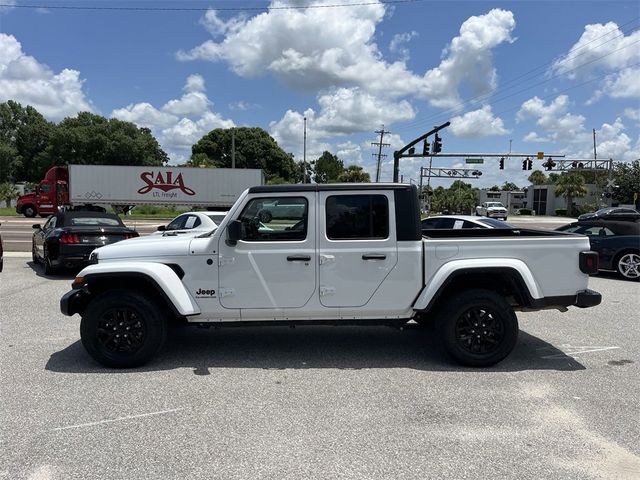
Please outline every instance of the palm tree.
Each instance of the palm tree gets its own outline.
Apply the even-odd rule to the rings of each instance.
[[[18,197],[19,192],[13,183],[7,182],[3,182],[5,183],[0,184],[0,200],[5,201],[7,208],[11,206],[10,203],[13,200]]]
[[[530,182],[534,185],[544,185],[549,183],[549,180],[547,176],[540,170],[535,170],[529,175],[528,180]]]
[[[349,165],[338,177],[339,182],[355,183],[366,182],[370,182],[370,177],[369,173],[365,172],[362,167],[355,165]]]
[[[556,194],[565,198],[567,203],[567,213],[570,217],[572,213],[572,203],[574,197],[583,197],[587,195],[587,189],[585,185],[584,177],[578,173],[570,172],[560,176],[557,181],[555,190]]]

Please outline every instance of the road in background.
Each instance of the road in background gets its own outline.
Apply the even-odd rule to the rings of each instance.
[[[19,252],[31,252],[31,242],[33,232],[32,225],[37,223],[42,225],[47,219],[39,218],[9,217],[0,217],[0,233],[2,236],[5,251],[10,252],[14,251]],[[561,217],[543,217],[527,216],[525,217],[513,216],[508,219],[508,223],[521,228],[536,228],[553,229],[571,222],[576,219]],[[126,225],[137,230],[141,236],[147,235],[155,231],[159,225],[166,225],[172,219],[167,219],[135,220],[124,217],[123,220]]]
[[[640,340],[638,283],[603,275],[591,278],[589,287],[603,293],[603,303],[595,308],[517,313],[522,331],[514,353],[493,368],[471,369],[451,364],[430,329],[370,327],[282,327],[211,329],[172,329],[166,347],[147,367],[127,370],[104,369],[89,358],[79,340],[79,316],[65,317],[59,311],[59,298],[70,289],[71,276],[47,277],[26,258],[7,258],[0,279],[0,371],[2,375],[0,422],[0,479],[272,479],[428,479],[640,479],[640,418],[638,411]]]

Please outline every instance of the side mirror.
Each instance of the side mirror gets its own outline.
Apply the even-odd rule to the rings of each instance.
[[[33,224],[32,227],[34,229],[39,230],[41,229],[41,225],[39,224]]]
[[[242,235],[242,224],[240,220],[233,220],[228,224],[227,229],[227,239],[226,243],[230,246],[235,246],[238,240],[240,240]]]
[[[165,225],[161,225],[157,227],[157,231],[166,231],[166,227]]]

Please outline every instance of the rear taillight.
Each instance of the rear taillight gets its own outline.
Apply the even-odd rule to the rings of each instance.
[[[599,266],[599,256],[597,252],[589,251],[580,252],[579,259],[579,267],[582,272],[588,274],[593,274],[598,272]]]
[[[76,234],[67,233],[63,233],[60,237],[59,242],[63,244],[76,244],[80,243],[80,239],[78,235]]]

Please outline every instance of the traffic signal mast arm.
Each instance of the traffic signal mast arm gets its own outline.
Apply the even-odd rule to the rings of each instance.
[[[399,159],[403,157],[422,157],[427,156],[423,150],[423,154],[416,155],[416,153],[404,154],[412,148],[415,153],[415,145],[424,140],[425,141],[431,135],[450,125],[450,121],[445,123],[436,127],[430,131],[414,140],[406,145],[401,149],[394,152],[394,161],[393,182],[397,183],[399,180]]]

